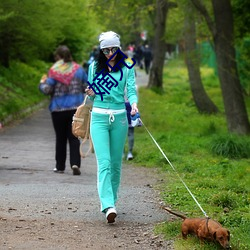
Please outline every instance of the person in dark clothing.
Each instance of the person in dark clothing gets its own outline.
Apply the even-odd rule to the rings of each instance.
[[[143,52],[144,59],[144,63],[146,74],[150,73],[149,72],[150,67],[152,59],[152,54],[151,50],[148,45],[145,45],[144,54]]]
[[[49,70],[48,75],[46,75],[40,80],[39,89],[43,94],[51,96],[49,108],[51,115],[56,137],[56,150],[55,155],[56,165],[53,171],[56,173],[64,173],[66,166],[67,146],[67,142],[69,142],[69,151],[70,165],[74,175],[81,175],[80,169],[81,161],[79,150],[80,142],[72,133],[72,118],[78,106],[81,105],[84,99],[84,90],[87,85],[87,75],[83,68],[78,63],[74,62],[69,49],[67,46],[62,45],[57,48],[55,52],[55,62]]]
[[[142,61],[143,57],[143,47],[140,45],[136,47],[135,52],[134,59],[136,60],[137,64],[140,68],[141,69],[143,69],[143,65]]]

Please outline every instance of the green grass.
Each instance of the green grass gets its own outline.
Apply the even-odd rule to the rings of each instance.
[[[0,67],[0,122],[3,122],[11,115],[17,118],[20,117],[21,111],[30,108],[39,103],[46,98],[39,92],[38,87],[39,82],[42,75],[48,71],[48,67],[45,63],[36,61],[29,65],[19,62],[12,62],[9,69],[3,68],[5,67]]]
[[[139,106],[142,120],[172,164],[175,170],[170,166],[150,137],[144,127],[136,128],[135,132],[134,165],[145,166],[153,168],[158,168],[164,181],[155,188],[160,190],[162,200],[174,210],[180,211],[191,217],[202,217],[203,214],[182,183],[180,178],[184,181],[208,215],[213,219],[218,221],[231,231],[231,241],[232,249],[250,249],[250,216],[249,209],[250,199],[249,195],[250,181],[250,147],[250,137],[233,135],[227,133],[227,128],[221,92],[218,80],[210,68],[201,68],[203,83],[208,94],[221,112],[216,115],[203,115],[198,112],[194,104],[189,86],[187,72],[183,62],[179,60],[174,60],[167,64],[164,71],[164,92],[160,94],[144,87],[139,90],[140,101]],[[156,226],[156,233],[162,234],[168,239],[175,239],[175,248],[179,250],[184,249],[220,249],[215,244],[211,243],[206,244],[201,248],[199,241],[191,236],[191,241],[185,242],[179,237],[181,220],[178,219],[172,222],[163,223]],[[248,114],[250,111],[250,102],[247,98]]]

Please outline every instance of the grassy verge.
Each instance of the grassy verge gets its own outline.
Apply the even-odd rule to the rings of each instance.
[[[217,220],[230,230],[232,249],[250,249],[250,240],[249,235],[250,231],[249,196],[250,146],[250,138],[228,134],[223,108],[221,93],[218,80],[210,68],[202,68],[202,76],[204,85],[210,97],[219,108],[221,112],[217,115],[203,115],[199,114],[192,100],[186,69],[182,61],[177,60],[169,62],[164,71],[164,94],[160,94],[144,88],[139,89],[140,102],[139,107],[143,121],[171,162],[179,175],[190,189],[202,207],[211,218]],[[184,186],[175,172],[157,148],[145,129],[136,127],[135,136],[134,163],[139,166],[157,167],[162,175],[163,183],[157,187],[160,191],[163,201],[173,209],[184,213],[189,217],[202,217],[203,214]],[[206,244],[201,247],[199,241],[194,238],[186,242],[179,238],[181,219],[176,219],[175,221],[161,224],[156,227],[156,233],[162,233],[167,239],[175,238],[175,248],[179,250],[184,249],[218,249],[214,244]],[[250,108],[250,100],[247,100],[247,107]]]
[[[38,62],[33,62],[30,66],[19,62],[12,62],[10,68],[8,69],[1,67],[0,70],[0,122],[6,124],[9,120],[8,118],[11,116],[15,119],[23,115],[22,111],[27,110],[32,110],[36,104],[39,104],[43,99],[44,101],[46,97],[39,92],[38,88],[38,84],[41,77],[48,69],[48,67],[45,63],[36,61]]]

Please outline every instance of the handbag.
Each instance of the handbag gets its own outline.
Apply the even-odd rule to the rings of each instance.
[[[92,103],[88,102],[87,104],[87,100],[88,96],[86,95],[83,102],[77,109],[72,119],[72,131],[73,135],[79,139],[81,143],[80,142],[80,147],[79,149],[81,157],[84,158],[90,153],[90,151],[94,152],[93,150],[93,146],[92,141],[90,135],[90,118],[92,107]],[[88,141],[89,141],[89,147],[86,153],[84,153],[83,148],[84,144]]]

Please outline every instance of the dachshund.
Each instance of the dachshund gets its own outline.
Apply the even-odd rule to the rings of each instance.
[[[183,222],[181,228],[182,235],[183,239],[187,239],[187,235],[190,234],[196,235],[200,240],[200,241],[204,241],[205,240],[218,242],[223,248],[224,249],[231,249],[229,242],[230,240],[230,233],[228,229],[222,227],[220,223],[209,218],[188,218],[184,215],[174,212],[170,209],[165,207],[163,207],[163,209],[174,215],[183,219]]]

